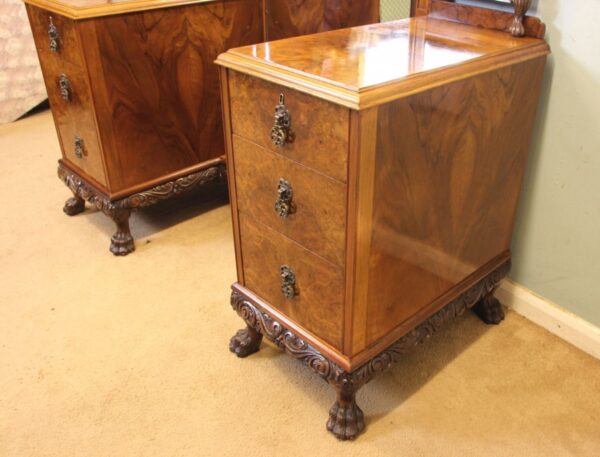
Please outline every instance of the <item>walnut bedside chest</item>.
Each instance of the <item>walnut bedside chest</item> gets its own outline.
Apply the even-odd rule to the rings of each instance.
[[[447,15],[440,13],[391,23],[357,27],[229,50],[219,57],[238,280],[232,287],[231,304],[247,325],[231,339],[230,349],[242,358],[258,350],[263,335],[307,365],[335,388],[338,397],[329,413],[327,429],[340,439],[352,439],[364,429],[364,414],[355,402],[355,393],[377,373],[383,371],[405,351],[425,340],[449,319],[473,307],[485,323],[499,323],[505,315],[493,293],[510,268],[510,246],[514,220],[548,48],[543,38],[543,23],[529,17],[524,25],[527,36],[515,37],[508,33],[513,15],[491,11],[490,21],[502,30],[481,28],[468,23],[487,14],[447,2],[434,2],[448,8]]]
[[[111,239],[110,251],[117,255],[126,255],[135,249],[129,226],[130,211],[170,198],[194,187],[225,176],[223,128],[220,107],[218,70],[213,60],[228,48],[320,31],[379,21],[379,0],[344,0],[344,8],[335,8],[339,0],[307,0],[299,10],[295,0],[25,0],[63,155],[59,163],[59,176],[75,195],[65,203],[64,211],[70,215],[82,213],[86,200],[113,219],[118,229]]]

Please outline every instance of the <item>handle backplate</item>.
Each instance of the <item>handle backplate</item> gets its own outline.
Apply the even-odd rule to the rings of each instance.
[[[84,154],[84,144],[82,138],[78,135],[76,135],[74,141],[74,148],[76,157],[81,158],[79,159],[83,158]]]
[[[283,93],[280,95],[279,104],[275,107],[274,124],[271,130],[271,142],[277,147],[283,147],[288,142],[290,142],[291,115],[285,104],[285,97]]]
[[[55,24],[54,24],[52,16],[49,17],[48,33],[49,43],[49,47],[52,52],[59,52],[59,35],[58,30]]]
[[[296,276],[292,269],[287,265],[282,265],[280,268],[281,286],[281,290],[283,295],[288,299],[294,298],[297,294],[295,288]]]
[[[293,195],[293,191],[292,187],[288,181],[283,178],[280,178],[277,190],[278,196],[275,205],[275,209],[279,217],[286,219],[294,210],[292,201]]]
[[[69,101],[71,100],[71,85],[67,75],[63,74],[62,73],[59,77],[59,87],[62,100]]]

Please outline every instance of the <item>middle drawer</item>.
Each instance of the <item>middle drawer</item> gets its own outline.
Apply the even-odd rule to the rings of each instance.
[[[345,255],[346,186],[340,182],[298,164],[234,134],[233,139],[234,161],[236,179],[238,208],[246,214],[283,234],[336,265],[343,266]]]

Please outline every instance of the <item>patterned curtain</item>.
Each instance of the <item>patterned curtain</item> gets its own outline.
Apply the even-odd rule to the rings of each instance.
[[[43,101],[47,96],[25,8],[21,0],[0,0],[0,124],[13,121]]]
[[[395,20],[405,18],[410,15],[410,10],[411,0],[381,0],[381,18],[382,22]]]

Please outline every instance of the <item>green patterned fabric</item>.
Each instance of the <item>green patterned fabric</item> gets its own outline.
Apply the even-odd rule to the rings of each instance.
[[[382,22],[395,20],[405,18],[410,15],[410,8],[411,0],[381,0],[381,18]]]

